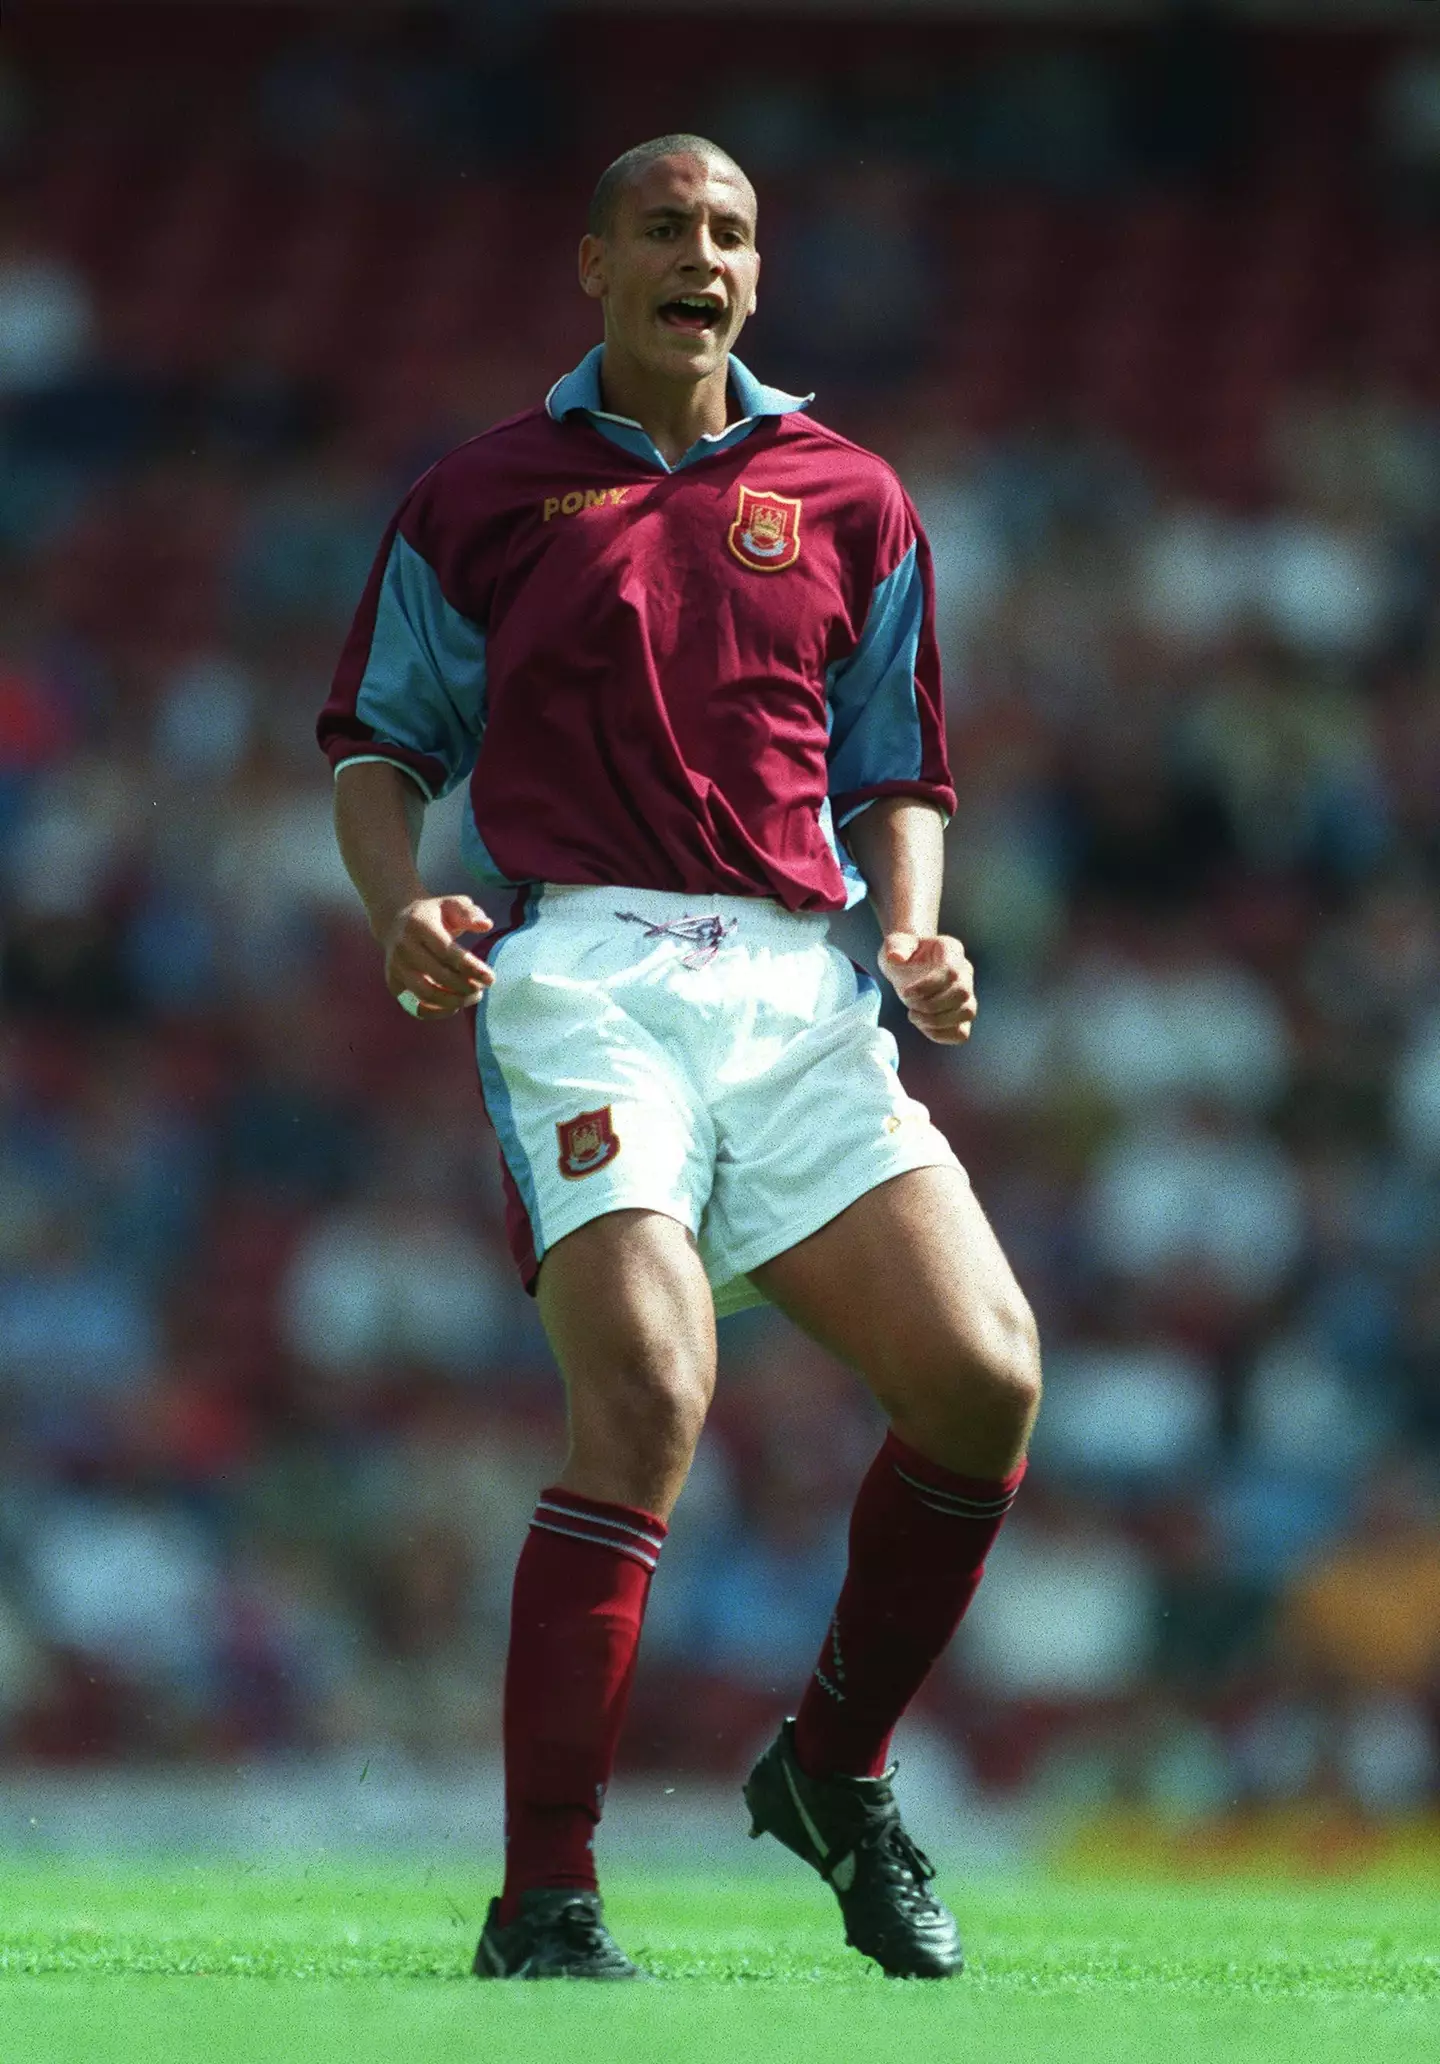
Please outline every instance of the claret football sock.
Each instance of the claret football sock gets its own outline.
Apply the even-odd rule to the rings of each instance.
[[[597,1501],[554,1486],[541,1493],[518,1564],[514,1585],[503,1719],[506,1774],[506,1876],[497,1919],[503,1927],[514,1921],[522,1894],[538,1888],[596,1890],[593,1845],[632,1682],[649,1586],[667,1531],[663,1521],[643,1510]]]
[[[800,1766],[810,1776],[878,1777],[885,1771],[894,1727],[953,1635],[978,1587],[984,1563],[1024,1475],[1024,1461],[1003,1481],[959,1477],[915,1452],[891,1433],[861,1486],[851,1520],[847,1574],[826,1640],[796,1717],[793,1746]]]

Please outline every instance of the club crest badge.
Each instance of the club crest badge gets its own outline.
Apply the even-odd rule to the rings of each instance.
[[[795,563],[800,553],[801,499],[775,494],[757,492],[741,484],[736,517],[728,532],[728,548],[743,565],[759,571],[778,571]]]
[[[611,1107],[607,1105],[596,1111],[584,1112],[569,1120],[558,1122],[556,1127],[559,1146],[558,1168],[564,1178],[576,1180],[598,1171],[618,1155],[622,1143],[613,1128]]]

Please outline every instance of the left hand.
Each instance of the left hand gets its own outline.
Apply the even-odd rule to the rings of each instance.
[[[974,970],[959,940],[945,935],[922,937],[899,931],[884,936],[879,965],[905,1006],[911,1023],[934,1043],[959,1044],[968,1040],[978,1009],[974,988]]]

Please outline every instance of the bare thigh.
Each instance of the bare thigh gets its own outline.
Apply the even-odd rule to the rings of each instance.
[[[536,1292],[541,1318],[566,1384],[570,1446],[562,1483],[581,1495],[634,1506],[666,1518],[685,1480],[714,1388],[717,1356],[712,1294],[692,1236],[680,1222],[651,1211],[623,1210],[601,1216],[559,1241],[543,1258]]]
[[[809,1335],[861,1372],[901,1437],[934,1460],[963,1473],[989,1478],[1008,1474],[1023,1452],[1040,1398],[1039,1351],[1033,1316],[1001,1248],[963,1173],[937,1166],[908,1172],[870,1191],[809,1238],[751,1273],[758,1287]]]

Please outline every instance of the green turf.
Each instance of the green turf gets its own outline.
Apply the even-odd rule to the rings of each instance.
[[[1440,2051],[1440,1899],[1434,1889],[1174,1887],[1055,1882],[952,1887],[971,1946],[971,1970],[961,1981],[931,1986],[891,1984],[842,1948],[830,1898],[816,1882],[630,1876],[609,1888],[615,1931],[663,1982],[643,1987],[480,1985],[465,1976],[489,1881],[446,1866],[80,1868],[56,1862],[0,1867],[0,2060],[12,2064],[250,2064],[292,2058],[311,2064],[549,2064],[711,2064],[711,2060],[864,2060],[1157,2060],[1157,2064],[1242,2064],[1242,2060],[1417,2064]]]

